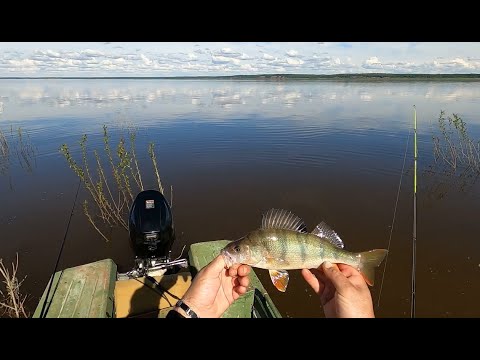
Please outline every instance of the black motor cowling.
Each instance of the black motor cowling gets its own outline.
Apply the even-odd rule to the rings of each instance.
[[[149,257],[164,258],[168,261],[172,245],[175,239],[174,228],[171,209],[167,201],[159,191],[153,190],[147,190],[139,193],[136,198],[131,207],[129,217],[129,231],[132,246],[136,256],[142,258],[151,258]]]

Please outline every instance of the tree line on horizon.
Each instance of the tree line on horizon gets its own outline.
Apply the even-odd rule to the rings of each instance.
[[[83,77],[54,77],[50,76],[36,77],[0,77],[0,79],[83,79],[87,78],[92,79],[123,79],[127,78],[140,79],[144,78],[153,79],[231,79],[266,80],[324,80],[373,80],[407,79],[422,80],[480,80],[480,74],[473,73],[463,74],[405,74],[383,73],[347,73],[343,74],[263,74],[241,75],[211,76],[147,76],[143,77],[139,76],[115,76],[111,77],[105,76]]]

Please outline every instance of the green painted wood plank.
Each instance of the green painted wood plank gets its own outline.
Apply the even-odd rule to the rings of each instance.
[[[56,273],[54,278],[47,305],[48,310],[45,316],[51,318],[68,317],[97,318],[114,317],[114,289],[116,278],[116,264],[110,259],[105,259],[99,261],[67,269]],[[39,317],[45,298],[48,288],[48,284],[35,312],[34,317]]]
[[[57,271],[53,277],[53,283],[51,287],[50,291],[48,294],[48,300],[46,300],[47,291],[50,286],[50,282],[52,282],[52,276],[50,279],[38,304],[34,313],[33,318],[39,318],[41,317],[44,304],[46,301],[45,310],[43,311],[47,312],[49,307],[50,307],[52,299],[55,293],[59,283],[60,278],[63,272],[64,271]]]

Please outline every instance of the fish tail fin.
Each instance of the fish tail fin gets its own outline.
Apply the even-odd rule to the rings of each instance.
[[[373,286],[375,277],[375,268],[379,266],[387,254],[388,250],[384,249],[369,250],[371,251],[360,252],[361,259],[359,267],[360,272],[369,286]]]

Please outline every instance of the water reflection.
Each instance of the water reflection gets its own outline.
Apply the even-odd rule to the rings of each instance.
[[[469,194],[476,194],[475,190],[480,177],[480,173],[474,171],[470,168],[464,167],[453,170],[441,164],[435,163],[434,165],[430,165],[422,173],[424,181],[423,186],[425,197],[425,201],[429,202],[432,206],[435,202],[443,199],[450,193],[456,194],[460,193]]]
[[[318,106],[324,107],[323,112],[334,113],[338,117],[347,118],[359,112],[363,112],[366,104],[374,103],[375,107],[371,108],[373,118],[380,113],[389,117],[403,107],[407,112],[414,103],[420,104],[457,102],[462,99],[462,114],[470,115],[474,108],[473,102],[480,97],[480,88],[472,83],[424,83],[363,83],[354,85],[338,82],[297,82],[275,83],[246,81],[240,82],[225,81],[139,80],[103,80],[90,87],[94,80],[0,80],[0,106],[5,120],[19,120],[36,119],[47,116],[54,118],[73,116],[80,112],[89,118],[103,116],[118,108],[135,110],[139,109],[150,114],[156,113],[173,121],[180,112],[184,114],[201,113],[210,121],[229,119],[232,114],[245,115],[261,112],[264,116],[289,117],[297,115],[299,110],[305,121],[317,120]],[[429,108],[419,108],[419,115],[428,118],[432,115]],[[387,99],[395,99],[394,103]]]

